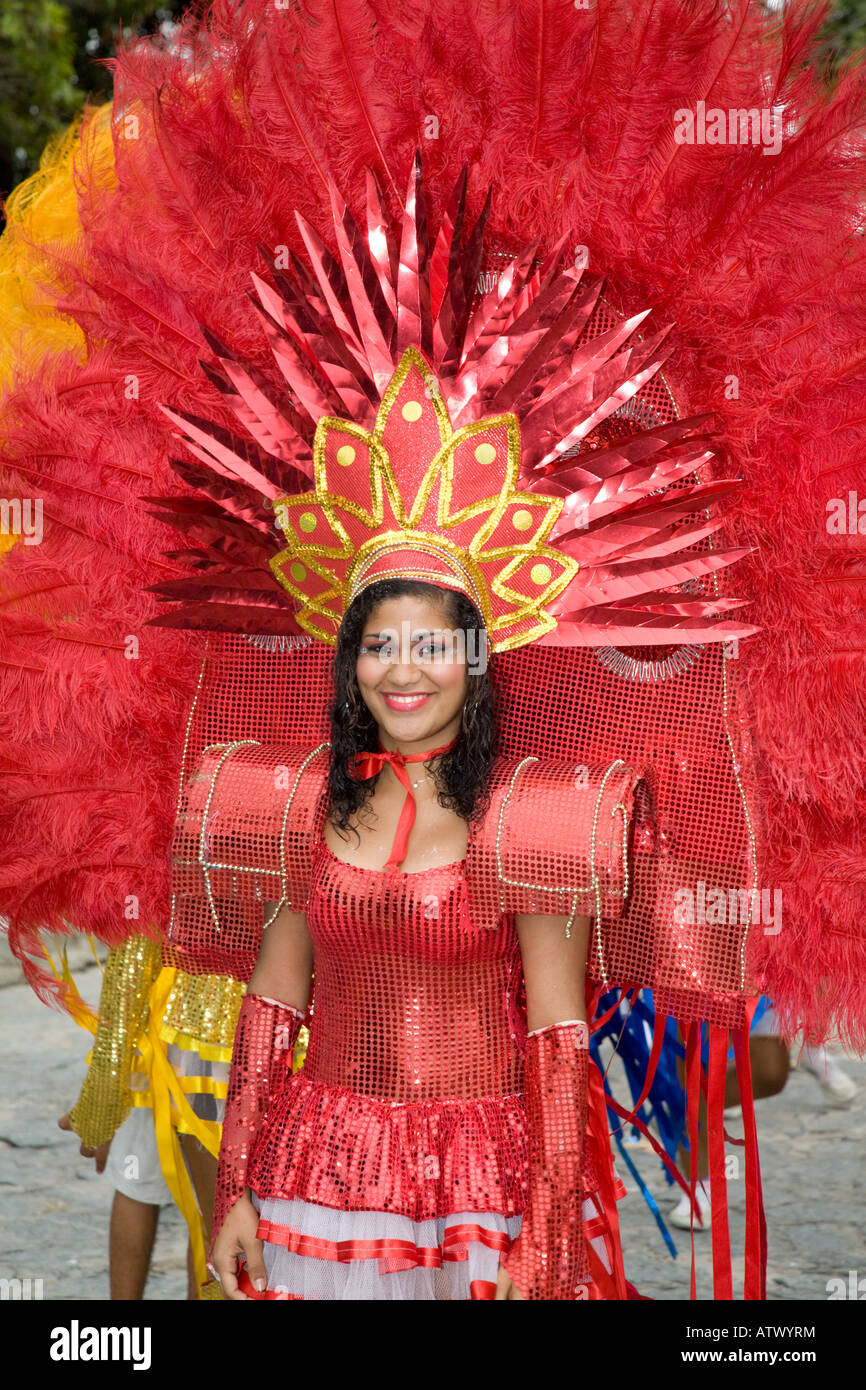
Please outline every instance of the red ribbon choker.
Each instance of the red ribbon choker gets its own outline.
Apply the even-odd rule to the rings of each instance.
[[[391,752],[381,748],[376,752],[363,752],[353,755],[349,764],[350,775],[356,780],[366,780],[377,775],[386,764],[390,765],[406,792],[389,858],[385,866],[385,872],[395,872],[406,857],[409,837],[416,817],[416,805],[413,788],[407,771],[407,764],[430,762],[452,749],[457,742],[456,738],[441,747],[415,754],[404,754],[398,750]]]

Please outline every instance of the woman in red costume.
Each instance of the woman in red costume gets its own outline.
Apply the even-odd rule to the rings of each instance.
[[[233,510],[231,564],[269,552],[267,586],[258,571],[152,586],[165,599],[230,598],[251,581],[269,606],[247,616],[288,641],[337,647],[330,695],[320,655],[298,649],[282,690],[246,645],[235,673],[208,667],[192,715],[173,857],[176,906],[168,938],[178,960],[250,980],[235,1040],[215,1211],[214,1265],[229,1295],[280,1298],[627,1298],[616,1227],[617,1197],[600,1079],[589,1074],[585,972],[598,984],[660,976],[662,951],[672,984],[714,968],[722,992],[741,998],[740,935],[725,942],[720,970],[701,938],[687,944],[667,926],[651,817],[652,768],[621,756],[623,731],[584,709],[575,651],[597,641],[598,607],[619,599],[653,593],[653,611],[614,610],[638,640],[688,643],[696,631],[693,605],[669,600],[668,585],[713,574],[743,552],[714,548],[676,560],[696,532],[678,530],[684,495],[657,495],[710,456],[692,421],[675,422],[604,449],[596,430],[658,371],[658,334],[619,352],[642,318],[640,314],[580,346],[601,289],[557,249],[541,263],[531,247],[511,256],[488,294],[476,296],[485,215],[462,248],[466,176],[456,186],[434,253],[427,239],[420,161],[415,160],[400,226],[391,229],[371,180],[367,237],[335,201],[342,275],[311,227],[301,222],[321,294],[297,262],[305,297],[287,275],[255,280],[272,347],[311,421],[268,405],[254,374],[213,340],[231,404],[281,466],[275,469],[199,418],[165,409],[194,455],[221,477],[209,496]],[[716,591],[701,602],[697,622],[707,644],[752,630],[724,615],[737,604]],[[260,520],[249,523],[250,484],[266,498],[286,543],[276,554]],[[313,983],[310,1048],[302,1072],[290,1074],[287,1062],[304,1020]],[[283,330],[301,324],[320,371]],[[329,702],[331,743],[311,744]],[[593,441],[576,466],[566,450],[588,436]],[[706,495],[700,482],[688,491],[687,512]]]
[[[496,733],[491,674],[482,658],[471,673],[465,654],[482,625],[478,611],[461,592],[402,579],[379,581],[357,595],[341,628],[337,651],[328,819],[316,849],[307,914],[279,910],[267,931],[245,1001],[234,1061],[220,1170],[221,1225],[213,1257],[226,1294],[241,1299],[253,1284],[275,1298],[586,1298],[589,1281],[581,1216],[581,1163],[586,1116],[587,1031],[583,982],[590,918],[581,914],[565,932],[566,918],[526,914],[492,932],[474,930],[467,914],[464,875],[468,833],[487,807]],[[316,1009],[305,1067],[293,1075],[286,1068],[286,1045],[303,1019],[315,967]],[[509,1011],[518,948],[525,975],[527,1019],[524,1110],[524,1064]],[[238,1254],[247,1260],[239,1288],[234,1269]],[[527,1169],[526,1124],[532,1141]]]
[[[862,629],[856,535],[830,536],[826,509],[862,487],[862,258],[862,73],[854,66],[828,96],[813,55],[823,7],[792,0],[774,17],[752,0],[721,5],[513,0],[475,8],[433,0],[412,9],[365,0],[215,1],[187,15],[173,40],[135,39],[117,53],[110,158],[87,121],[76,166],[80,234],[46,248],[48,300],[81,329],[81,346],[10,394],[2,463],[7,499],[44,504],[45,544],[8,549],[0,611],[10,848],[0,865],[0,907],[30,980],[48,994],[39,932],[78,926],[114,946],[141,929],[161,939],[165,966],[253,985],[240,1034],[223,1163],[223,1214],[249,1189],[262,1203],[272,1285],[321,1297],[345,1275],[397,1291],[459,1269],[491,1296],[499,1257],[522,1295],[574,1298],[582,1283],[574,1173],[593,1209],[583,1233],[591,1296],[626,1298],[600,1078],[589,1070],[589,1128],[574,1127],[584,1052],[564,1042],[584,1014],[570,999],[543,1000],[548,971],[577,998],[585,960],[590,1024],[607,989],[653,988],[660,1045],[667,1016],[684,1030],[691,1152],[698,1151],[702,1022],[710,1026],[707,1098],[715,1297],[732,1297],[725,1195],[723,1093],[732,1032],[747,1097],[749,998],[770,993],[788,1031],[863,1041]],[[398,710],[368,721],[357,744],[340,740],[367,707],[354,680],[364,632],[341,638],[337,688],[356,691],[327,750],[330,651],[370,584],[409,577],[433,584],[452,606],[435,621],[461,631],[465,599],[481,617],[496,668],[498,756],[449,806],[449,750],[396,809],[413,764],[377,764],[377,736],[396,755]],[[303,1081],[285,1075],[293,1013],[307,1004],[304,970],[270,987],[271,952],[302,917],[315,948],[313,1045]],[[765,1252],[755,1128],[746,1114],[744,1296],[762,1298]],[[438,953],[439,930],[478,953],[467,998]],[[422,832],[428,811],[465,835],[467,927],[455,903],[460,844]],[[755,893],[788,883],[783,932],[751,921]],[[767,106],[774,143],[744,140],[742,119]],[[533,956],[548,933],[576,973]],[[521,968],[529,989],[529,1040],[521,1002]],[[466,669],[468,711],[482,681]],[[409,164],[420,143],[429,183]],[[726,112],[728,144],[710,142]],[[324,787],[332,759],[345,785]]]

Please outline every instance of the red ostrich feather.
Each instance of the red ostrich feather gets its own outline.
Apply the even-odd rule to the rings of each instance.
[[[234,360],[256,369],[263,396],[284,393],[248,292],[250,272],[261,266],[257,245],[309,265],[294,209],[322,232],[330,178],[361,222],[372,168],[392,218],[415,147],[423,149],[430,226],[441,224],[462,166],[468,165],[467,212],[476,219],[489,192],[489,235],[508,252],[535,240],[544,258],[562,237],[587,248],[589,273],[604,275],[608,300],[623,318],[651,306],[655,323],[672,324],[665,372],[683,415],[721,414],[726,472],[744,480],[726,504],[726,541],[750,550],[736,569],[737,589],[762,633],[742,647],[737,669],[759,761],[769,885],[787,885],[784,931],[759,940],[759,967],[786,1020],[863,1045],[866,1028],[862,791],[866,762],[862,696],[864,559],[860,535],[828,535],[827,504],[863,487],[863,358],[866,256],[861,247],[865,79],[854,66],[828,91],[807,59],[828,6],[795,0],[771,18],[755,3],[693,5],[687,0],[493,3],[470,6],[432,0],[411,10],[370,0],[306,0],[287,11],[257,0],[242,7],[218,0],[200,21],[190,15],[174,41],[135,40],[115,58],[117,187],[108,197],[89,180],[84,150],[79,173],[83,237],[74,247],[55,248],[69,279],[64,308],[83,326],[92,348],[87,367],[65,366],[68,407],[40,383],[24,383],[12,405],[24,433],[2,452],[6,495],[39,481],[49,517],[39,571],[25,547],[15,546],[2,565],[4,640],[13,641],[22,616],[42,615],[37,588],[77,582],[78,612],[87,630],[141,633],[155,610],[140,588],[173,579],[152,559],[169,540],[162,522],[135,512],[132,498],[170,492],[192,501],[203,475],[170,471],[170,426],[159,405],[238,433],[230,403],[201,366],[203,324]],[[59,758],[63,721],[77,729],[71,743],[106,787],[110,736],[96,732],[113,685],[103,670],[85,707],[71,702],[58,661],[37,674],[28,636],[4,699],[6,766],[27,767],[18,751],[31,709],[47,704],[46,734]],[[29,782],[22,771],[17,816],[10,830],[20,869],[0,901],[18,933],[74,914],[87,897],[76,878],[50,877],[50,854],[24,813]],[[136,702],[144,783],[158,789],[159,815],[126,823],[137,844],[165,843],[175,766],[164,726],[176,724],[190,685],[171,698],[172,651],[189,651],[190,636],[148,626],[148,641],[164,641],[165,700]],[[752,145],[676,144],[673,115],[700,102],[724,110],[772,107],[784,120],[777,154]],[[199,539],[181,522],[188,537],[169,563],[204,574],[215,550],[238,561],[247,542],[225,524]],[[104,460],[126,459],[132,442],[155,480],[135,489]],[[88,816],[69,799],[69,846],[86,846]],[[111,933],[108,897],[75,924]],[[139,382],[135,410],[127,413],[116,387],[129,374]],[[119,827],[131,800],[105,794]],[[19,894],[29,863],[32,886],[25,909]],[[99,401],[108,381],[114,407]]]

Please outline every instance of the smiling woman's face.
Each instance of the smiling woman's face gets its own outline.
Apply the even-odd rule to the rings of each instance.
[[[373,608],[363,630],[356,671],[360,694],[377,723],[382,746],[407,752],[422,752],[450,742],[459,733],[467,686],[466,651],[449,620],[447,598],[440,602],[406,594],[383,601]]]

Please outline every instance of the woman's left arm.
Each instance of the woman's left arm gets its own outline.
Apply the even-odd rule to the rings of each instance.
[[[529,1157],[529,1193],[520,1233],[500,1265],[496,1299],[585,1299],[589,1292],[582,1214],[581,1175],[586,1126],[588,1058],[585,994],[585,975],[591,919],[577,916],[566,937],[566,918],[525,915],[516,917],[526,989],[528,1034],[525,1057],[525,1080]]]
[[[591,918],[584,916],[576,917],[566,938],[566,917],[519,915],[516,920],[525,980],[527,1007],[527,1025],[530,1032],[567,1020],[585,1020],[585,976]]]

